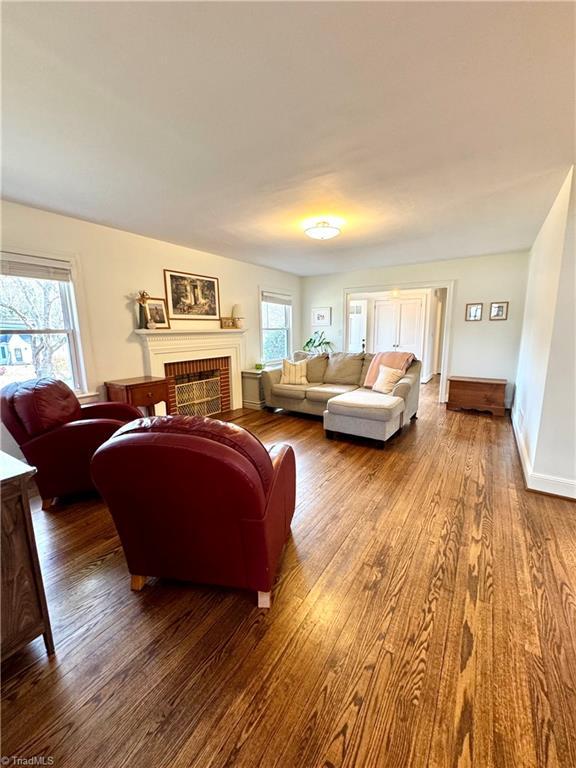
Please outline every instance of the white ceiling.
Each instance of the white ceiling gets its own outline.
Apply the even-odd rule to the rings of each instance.
[[[10,199],[162,239],[304,275],[505,251],[530,246],[574,157],[574,5],[570,3],[381,3],[365,2],[51,3],[3,3],[3,194]],[[342,236],[332,241],[311,241],[303,235],[301,221],[327,212],[345,219]]]

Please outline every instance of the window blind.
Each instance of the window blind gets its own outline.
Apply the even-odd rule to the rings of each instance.
[[[53,259],[2,251],[0,257],[0,274],[8,276],[53,280],[63,282],[71,282],[71,263],[64,260]]]
[[[288,295],[266,291],[262,291],[261,298],[263,302],[272,303],[287,306],[292,306],[292,297]]]

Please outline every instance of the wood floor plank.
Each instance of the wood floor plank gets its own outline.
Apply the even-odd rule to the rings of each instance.
[[[438,381],[423,385],[419,417],[382,449],[361,438],[325,440],[321,420],[282,413],[236,411],[226,417],[253,431],[267,446],[287,440],[296,450],[298,479],[297,509],[269,612],[257,610],[253,596],[240,591],[160,581],[132,594],[122,551],[108,511],[100,501],[89,497],[47,513],[34,507],[34,520],[58,653],[49,661],[39,640],[2,665],[2,755],[49,756],[66,768],[127,768],[144,765],[166,768],[568,768],[576,767],[576,504],[525,491],[509,418],[449,411],[437,402]]]

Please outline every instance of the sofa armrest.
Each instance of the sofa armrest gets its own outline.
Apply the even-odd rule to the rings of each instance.
[[[392,396],[399,397],[406,401],[411,389],[413,382],[405,377],[404,377],[395,385],[391,393]]]
[[[282,375],[282,368],[273,368],[275,369],[264,370],[262,374],[262,382],[265,401],[268,405],[272,398],[272,386],[279,383]]]
[[[132,421],[136,419],[142,418],[142,413],[135,407],[126,403],[114,402],[99,402],[87,404],[82,406],[80,420],[105,419],[109,419],[118,420],[124,422]]]
[[[421,362],[416,359],[408,369],[405,375],[395,386],[391,393],[392,395],[400,397],[404,400],[405,404],[404,418],[407,420],[413,417],[416,413],[418,408],[420,388]]]

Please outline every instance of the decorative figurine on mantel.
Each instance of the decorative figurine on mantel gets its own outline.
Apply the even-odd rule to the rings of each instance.
[[[235,304],[232,310],[232,317],[234,320],[234,327],[238,329],[243,329],[244,325],[244,320],[245,316],[241,305]]]
[[[244,314],[241,305],[237,304],[234,304],[232,310],[231,315],[226,317],[221,315],[221,328],[229,330],[236,329],[243,329],[244,325]]]
[[[139,306],[139,329],[145,329],[149,327],[148,315],[146,309],[147,303],[151,296],[144,290],[140,290],[136,300]]]

